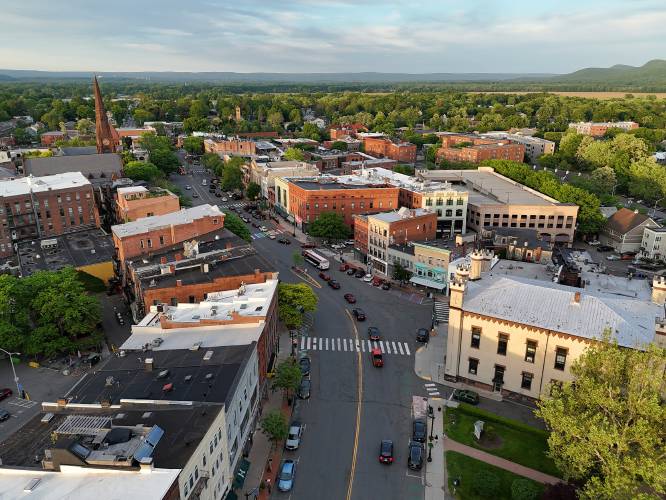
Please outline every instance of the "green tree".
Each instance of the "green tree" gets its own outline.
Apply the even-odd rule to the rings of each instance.
[[[332,143],[331,148],[332,149],[342,151],[347,151],[348,147],[347,143],[344,141],[337,141],[337,140]]]
[[[268,113],[267,121],[270,126],[275,130],[279,130],[281,128],[284,118],[281,112],[277,111]]]
[[[186,133],[199,132],[204,132],[210,130],[210,122],[205,118],[189,117],[183,120],[183,129]]]
[[[207,104],[201,100],[196,100],[191,103],[189,110],[189,116],[193,118],[203,118],[208,117],[209,109]]]
[[[160,169],[164,174],[168,175],[176,171],[180,163],[177,156],[172,151],[163,149],[158,149],[150,152],[150,162]]]
[[[513,481],[511,485],[511,500],[538,500],[541,496],[541,490],[532,480],[520,478]]]
[[[155,117],[153,113],[147,110],[140,108],[138,108],[133,111],[132,115],[134,119],[139,126],[143,126],[144,122],[149,121],[154,121]]]
[[[634,196],[648,200],[656,200],[666,195],[666,170],[661,166],[652,158],[646,158],[637,161],[631,164],[629,171],[631,182],[629,186],[629,193]]]
[[[394,266],[393,279],[400,282],[406,282],[411,279],[412,273],[397,262]]]
[[[254,182],[250,182],[247,187],[246,194],[249,200],[255,200],[259,195],[261,191],[261,187],[256,183]]]
[[[76,126],[77,131],[84,135],[92,135],[95,130],[95,123],[88,118],[83,118],[78,120]]]
[[[303,151],[298,148],[289,147],[291,148],[286,149],[284,153],[283,158],[285,160],[300,161],[304,161],[305,157]]]
[[[225,210],[224,227],[233,233],[237,236],[248,242],[252,241],[251,240],[251,234],[247,226],[238,215],[233,212]]]
[[[153,164],[149,162],[137,161],[131,161],[126,164],[123,170],[126,177],[128,177],[136,181],[141,180],[148,182],[152,182],[164,176],[163,172]]]
[[[350,228],[345,224],[342,216],[334,212],[323,212],[308,226],[308,234],[312,236],[334,240],[340,240],[349,238],[351,233]]]
[[[272,410],[265,415],[261,422],[261,430],[268,438],[274,450],[276,448],[278,443],[285,439],[288,435],[288,424],[282,412],[279,410]]]
[[[215,153],[205,153],[202,158],[201,162],[205,167],[213,172],[218,176],[222,175],[224,168],[224,161]]]
[[[272,385],[273,389],[278,389],[282,390],[288,399],[298,388],[302,379],[302,373],[294,358],[290,358],[279,363],[276,368]]]
[[[307,138],[317,141],[321,141],[321,133],[319,128],[315,124],[311,123],[305,123],[300,134],[298,134],[302,137]]]
[[[590,175],[590,181],[595,187],[597,193],[611,193],[617,181],[615,171],[609,165],[595,169]]]
[[[188,136],[183,141],[183,146],[186,151],[191,154],[195,154],[199,155],[204,153],[204,140],[202,137],[192,136]]]
[[[414,168],[409,165],[400,164],[393,168],[394,172],[403,174],[413,176],[415,172]]]
[[[312,312],[316,310],[318,301],[318,297],[313,291],[311,287],[303,283],[294,284],[280,283],[278,287],[278,307],[280,320],[289,328],[298,328],[302,325],[304,312]]]
[[[243,188],[242,176],[242,172],[239,166],[232,164],[227,163],[224,167],[222,178],[222,185],[224,190],[229,191]]]
[[[300,251],[294,251],[292,255],[292,259],[294,266],[299,267],[301,267],[304,263],[304,258]]]
[[[575,160],[577,153],[581,143],[586,136],[572,132],[568,132],[562,136],[559,146],[559,151],[565,159],[571,160]]]
[[[551,432],[548,442],[551,456],[566,479],[584,483],[580,496],[590,499],[643,498],[660,498],[666,493],[666,411],[663,396],[666,367],[666,351],[653,345],[639,348],[625,348],[610,340],[610,334],[606,331],[604,340],[591,345],[571,366],[571,373],[576,381],[551,386],[551,397],[539,401],[537,415],[543,419]]]

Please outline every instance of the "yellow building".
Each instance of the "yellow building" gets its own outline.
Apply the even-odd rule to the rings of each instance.
[[[445,379],[500,393],[505,397],[534,400],[549,392],[550,385],[572,380],[571,365],[590,344],[600,339],[605,331],[609,331],[622,347],[637,348],[653,342],[666,347],[666,330],[663,307],[666,296],[666,282],[663,278],[653,281],[652,301],[570,287],[549,282],[489,273],[481,275],[483,264],[473,260],[470,267],[459,269],[455,280],[450,285],[450,306],[445,361]]]

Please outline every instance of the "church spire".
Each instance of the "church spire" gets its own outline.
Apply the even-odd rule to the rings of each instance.
[[[93,86],[95,105],[96,137],[97,153],[110,153],[115,152],[117,141],[113,129],[108,120],[97,79],[95,74],[93,78]]]

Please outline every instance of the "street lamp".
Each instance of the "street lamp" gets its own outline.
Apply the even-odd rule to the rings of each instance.
[[[659,198],[661,199],[656,200],[652,211],[651,217],[654,217],[656,214],[656,208],[659,202],[665,199],[666,197]]]
[[[12,355],[19,355],[22,353],[16,352],[10,352],[0,348],[0,352],[1,351],[9,356],[10,365],[11,365],[17,390],[17,397],[21,398],[22,397],[20,388],[19,384],[19,380],[16,374],[14,365],[12,359]]]

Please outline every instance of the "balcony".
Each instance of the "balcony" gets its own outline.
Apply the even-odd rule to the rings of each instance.
[[[201,497],[201,493],[206,486],[209,478],[209,474],[206,470],[199,473],[199,477],[197,481],[194,485],[188,498],[193,500],[197,500]]]

